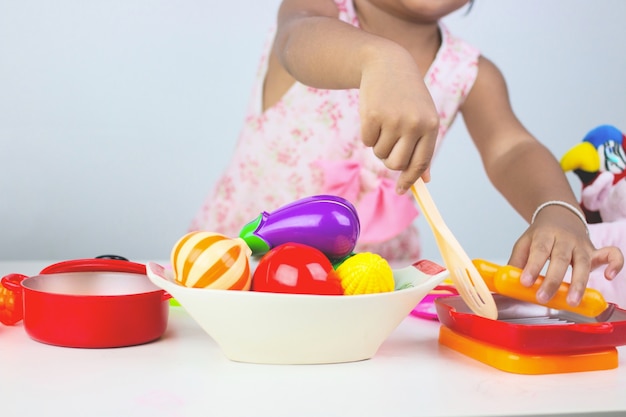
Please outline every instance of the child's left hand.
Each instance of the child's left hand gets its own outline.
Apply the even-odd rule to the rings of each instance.
[[[624,264],[624,256],[619,248],[612,246],[596,249],[587,235],[584,225],[574,216],[564,215],[563,211],[545,209],[543,213],[536,219],[516,242],[509,260],[509,264],[523,269],[520,279],[523,285],[530,286],[534,283],[544,267],[548,263],[545,278],[537,293],[537,302],[544,304],[554,296],[564,278],[568,268],[572,266],[571,283],[567,299],[568,304],[575,307],[579,304],[587,285],[590,271],[602,265],[607,265],[604,274],[606,279],[611,280],[619,273]]]

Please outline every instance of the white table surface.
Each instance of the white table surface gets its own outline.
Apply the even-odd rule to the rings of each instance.
[[[124,417],[128,416],[173,417],[218,416],[222,417],[340,416],[368,417],[421,416],[582,415],[626,415],[626,349],[620,348],[620,365],[616,370],[544,375],[520,375],[500,371],[439,345],[437,341],[439,324],[408,316],[370,360],[346,364],[289,366],[236,363],[225,358],[216,344],[188,315],[182,307],[172,307],[167,331],[159,341],[139,346],[111,349],[72,349],[41,344],[28,338],[21,323],[12,327],[0,325],[0,416]],[[0,262],[0,277],[12,272],[33,275],[52,262]]]

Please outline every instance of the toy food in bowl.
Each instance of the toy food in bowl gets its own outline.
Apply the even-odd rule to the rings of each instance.
[[[198,288],[230,289],[235,290],[249,290],[251,283],[251,272],[249,263],[250,249],[242,239],[232,239],[218,233],[199,231],[188,233],[178,240],[172,249],[171,258],[175,281],[184,286]]]
[[[363,252],[351,256],[338,266],[336,272],[340,279],[345,295],[352,295],[376,293],[393,291],[395,283],[393,276],[393,272],[388,262],[378,254],[367,252]]]
[[[417,270],[409,288],[383,293],[348,296],[328,295],[293,294],[247,291],[227,291],[183,286],[175,282],[172,272],[153,262],[149,262],[146,266],[148,276],[153,283],[173,296],[190,315],[217,343],[226,357],[234,361],[273,364],[314,364],[358,361],[371,358],[390,334],[412,310],[422,298],[447,277],[447,272],[431,275],[421,273]]]
[[[286,243],[273,248],[262,257],[253,275],[252,290],[277,293],[332,295],[343,295],[344,293],[341,283],[331,263],[324,253],[317,249],[307,245],[296,243]]]
[[[254,220],[245,225],[240,232],[239,236],[247,243],[255,255],[263,254],[273,248],[285,243],[298,243],[317,248],[331,259],[340,259],[350,254],[356,245],[360,231],[360,223],[356,209],[349,201],[341,197],[333,195],[314,195],[297,200],[283,206],[270,213],[264,211]]]

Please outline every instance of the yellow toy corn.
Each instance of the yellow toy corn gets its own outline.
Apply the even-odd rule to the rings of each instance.
[[[394,283],[393,272],[390,266],[386,260],[377,254],[366,252],[358,253],[350,257],[337,267],[336,272],[340,279],[345,295],[369,294],[373,293],[390,292],[394,290]]]

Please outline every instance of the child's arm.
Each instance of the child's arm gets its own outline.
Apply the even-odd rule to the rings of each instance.
[[[277,33],[269,63],[264,104],[275,102],[294,79],[313,87],[331,89],[360,88],[360,111],[364,144],[373,147],[374,154],[382,160],[388,168],[402,171],[398,181],[398,192],[405,192],[425,171],[430,163],[438,131],[438,115],[423,80],[423,74],[408,51],[397,43],[359,29],[339,20],[337,8],[332,0],[284,0],[279,11]]]
[[[512,111],[504,78],[493,63],[481,56],[477,79],[461,110],[467,127],[479,151],[487,174],[493,184],[519,213],[529,222],[538,206],[548,201],[559,200],[569,204],[580,211],[576,198],[559,164],[549,150],[537,141],[522,125]],[[617,248],[607,248],[596,251],[586,232],[586,226],[574,212],[560,205],[548,205],[537,214],[535,221],[515,244],[509,263],[523,269],[522,282],[530,286],[536,279],[546,262],[550,260],[545,280],[538,294],[538,300],[544,302],[553,296],[561,283],[568,267],[572,265],[572,281],[568,301],[571,305],[577,305],[586,286],[590,270],[602,264],[608,264],[604,274],[609,279],[613,278],[623,266],[623,256]]]

